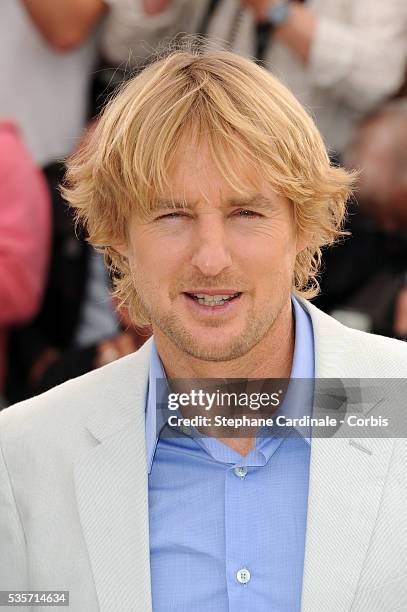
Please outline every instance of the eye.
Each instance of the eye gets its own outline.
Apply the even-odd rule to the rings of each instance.
[[[249,219],[254,218],[258,218],[262,216],[260,213],[251,210],[245,209],[241,209],[243,210],[238,210],[236,213],[238,217],[249,218]]]
[[[178,212],[175,212],[167,213],[156,218],[156,221],[160,220],[164,220],[169,219],[169,220],[174,219],[176,219],[184,217],[188,217],[188,215],[184,213],[176,211]]]

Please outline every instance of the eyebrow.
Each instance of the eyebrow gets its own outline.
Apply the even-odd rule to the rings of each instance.
[[[231,208],[239,207],[246,208],[255,207],[256,209],[269,210],[274,204],[273,200],[261,194],[256,194],[249,197],[236,197],[229,199],[226,203],[227,206]],[[153,201],[151,208],[151,212],[157,212],[170,209],[191,209],[196,206],[197,202],[187,202],[186,200],[168,199],[160,199]]]

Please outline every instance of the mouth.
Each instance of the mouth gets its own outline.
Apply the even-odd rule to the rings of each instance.
[[[212,293],[201,293],[199,292],[195,293],[185,292],[184,295],[191,301],[204,308],[204,309],[217,310],[224,309],[222,308],[236,302],[240,299],[242,292],[236,292],[232,293],[226,292]]]

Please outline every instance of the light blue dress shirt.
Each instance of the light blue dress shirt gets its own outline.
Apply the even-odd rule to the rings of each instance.
[[[149,470],[150,553],[153,612],[296,612],[300,610],[304,556],[309,474],[310,440],[307,435],[294,429],[289,437],[257,437],[255,447],[244,457],[215,438],[161,437],[156,435],[156,379],[165,377],[155,346],[153,346],[146,411],[147,458]],[[310,316],[293,297],[295,321],[295,344],[291,378],[314,379],[314,340]],[[304,394],[300,402],[291,402],[284,414],[291,416],[312,415],[312,396]]]

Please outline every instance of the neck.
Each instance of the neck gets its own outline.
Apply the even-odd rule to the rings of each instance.
[[[281,310],[272,327],[263,339],[245,355],[240,358],[229,361],[216,362],[204,361],[193,357],[180,350],[159,330],[153,328],[156,346],[168,378],[196,378],[200,379],[209,378],[289,378],[291,372],[294,348],[294,324],[290,299]],[[243,438],[225,438],[219,437],[219,441],[231,447],[237,452],[245,457],[255,445],[255,437]]]
[[[272,327],[263,339],[246,354],[239,358],[228,361],[217,362],[200,360],[183,352],[159,330],[153,328],[156,345],[167,376],[173,378],[289,378],[291,371],[294,348],[294,324],[290,299],[279,313]]]

